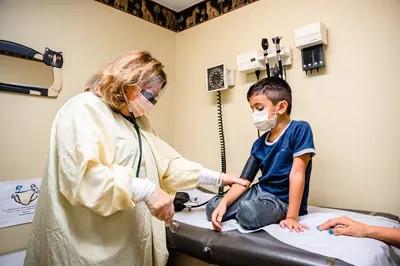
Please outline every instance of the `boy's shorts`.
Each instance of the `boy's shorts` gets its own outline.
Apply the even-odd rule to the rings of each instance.
[[[236,219],[241,226],[246,229],[251,230],[260,228],[270,224],[278,223],[286,217],[288,205],[272,194],[264,191],[260,189],[259,184],[255,184],[230,206],[227,209],[222,221],[226,221],[232,219]],[[219,202],[222,198],[221,196],[214,196],[209,202],[206,207],[206,214],[209,221],[211,220],[211,216],[215,208],[218,206]]]

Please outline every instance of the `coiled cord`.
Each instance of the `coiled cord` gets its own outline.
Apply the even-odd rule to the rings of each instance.
[[[220,143],[221,166],[221,171],[222,173],[226,173],[226,159],[225,140],[223,124],[222,105],[222,100],[221,91],[217,91],[217,111],[218,127]],[[223,196],[224,192],[224,187],[222,186],[220,188],[219,186],[218,194]]]

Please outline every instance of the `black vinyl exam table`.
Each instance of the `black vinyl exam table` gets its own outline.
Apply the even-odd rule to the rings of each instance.
[[[173,263],[175,252],[183,253],[209,263],[221,265],[230,265],[234,266],[245,265],[300,265],[298,266],[323,265],[351,265],[339,259],[324,256],[297,248],[284,243],[276,239],[266,232],[262,230],[248,234],[243,234],[237,231],[218,232],[193,226],[188,224],[180,223],[178,231],[174,234],[167,229],[167,244],[170,254],[169,265]],[[393,220],[400,221],[398,217],[392,214],[353,210],[349,210],[355,212],[377,216],[382,216]]]

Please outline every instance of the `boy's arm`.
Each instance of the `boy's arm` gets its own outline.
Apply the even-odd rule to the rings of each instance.
[[[226,209],[242,195],[242,194],[249,188],[238,184],[234,184],[230,189],[220,201],[217,206],[214,210],[212,214],[211,220],[214,230],[218,231],[222,231],[221,222],[223,217],[226,212]]]
[[[298,222],[298,216],[303,194],[305,182],[305,173],[307,165],[310,159],[310,155],[311,154],[307,153],[294,158],[292,167],[289,178],[289,203],[288,210],[286,216],[286,220],[281,221],[280,225],[296,231],[302,231],[302,226]]]
[[[223,200],[225,205],[226,203],[226,207],[228,207],[240,197],[248,188],[248,186],[244,186],[239,184],[233,184],[229,190],[226,194],[221,200],[222,202]]]
[[[230,189],[224,197],[220,201],[217,206],[214,210],[212,214],[211,219],[213,227],[216,231],[222,231],[221,222],[223,217],[226,212],[227,208],[239,198],[248,188],[253,181],[259,169],[260,163],[258,159],[254,155],[250,155],[247,161],[241,174],[241,183],[232,185]]]

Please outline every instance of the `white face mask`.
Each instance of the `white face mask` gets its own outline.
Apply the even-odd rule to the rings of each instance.
[[[253,123],[258,130],[265,132],[269,131],[275,127],[277,123],[277,112],[273,112],[270,114],[274,114],[272,118],[270,119],[268,119],[268,112],[265,110],[261,110],[263,111],[255,111],[252,113]]]

